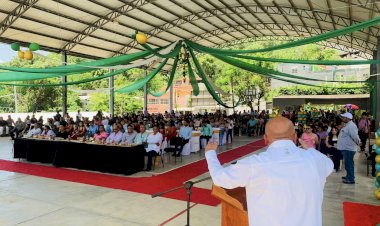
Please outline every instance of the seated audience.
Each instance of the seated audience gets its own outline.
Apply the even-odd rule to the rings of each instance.
[[[57,135],[56,133],[56,137],[66,139],[68,138],[68,134],[64,126],[65,125],[60,124],[62,125],[59,125]]]
[[[113,132],[109,134],[109,135],[106,140],[106,143],[109,144],[119,144],[122,140],[123,134],[120,130],[119,126],[115,124],[113,127]]]
[[[38,123],[34,123],[36,124],[32,124],[34,125],[30,127],[32,127],[24,137],[27,138],[33,137],[41,134],[42,132],[41,128],[41,124]]]
[[[122,141],[125,144],[130,144],[134,143],[135,139],[137,135],[137,132],[133,129],[132,125],[128,125],[127,128],[126,132],[123,134]]]
[[[140,125],[140,131],[136,136],[134,144],[135,143],[139,145],[140,144],[146,144],[147,138],[148,136],[148,132],[147,134],[145,125]]]
[[[155,125],[153,127],[153,133],[147,136],[147,145],[146,150],[148,158],[147,165],[145,171],[150,171],[152,168],[152,157],[155,155],[159,154],[162,141],[162,134],[158,132],[158,127],[159,126]]]
[[[41,133],[40,136],[41,136],[52,139],[52,137],[53,139],[56,135],[53,130],[52,131],[49,125],[44,125],[44,129]]]
[[[98,130],[94,136],[95,141],[102,143],[104,143],[106,140],[108,136],[108,134],[105,130],[104,127],[105,126],[101,124],[100,126],[99,124]]]

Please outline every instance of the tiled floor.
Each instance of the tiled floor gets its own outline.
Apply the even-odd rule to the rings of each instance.
[[[126,225],[130,226],[139,225],[159,225],[186,209],[186,202],[165,198],[152,198],[148,195],[131,192],[51,179],[4,171],[0,171],[0,226],[40,226],[44,225],[53,226],[107,226]],[[323,211],[324,225],[343,226],[343,218],[342,201],[351,201],[378,205],[380,202],[372,196],[374,178],[366,176],[365,156],[359,153],[356,157],[356,169],[357,185],[345,185],[340,182],[344,172],[333,173],[328,179],[325,189],[325,195]],[[211,226],[220,224],[221,208],[197,204],[191,210],[191,225],[206,225]],[[12,142],[7,138],[0,138],[0,159],[12,160]],[[131,176],[150,176],[181,166],[172,164],[166,164],[164,169],[160,168],[151,173],[142,172]],[[221,151],[225,151],[253,140],[246,137],[238,137],[233,145],[222,147]],[[166,224],[174,226],[185,225],[187,214],[183,213]],[[184,158],[183,165],[198,160],[204,156],[198,154],[193,154]],[[203,188],[211,188],[211,181],[206,181],[195,185]],[[207,173],[192,179],[197,180],[208,176]]]

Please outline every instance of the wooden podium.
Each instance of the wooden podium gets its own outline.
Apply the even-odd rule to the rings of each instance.
[[[212,191],[212,195],[220,200],[222,204],[222,226],[248,226],[248,216],[247,209],[246,192],[244,187],[241,187],[233,189],[224,189],[215,185],[213,185]]]

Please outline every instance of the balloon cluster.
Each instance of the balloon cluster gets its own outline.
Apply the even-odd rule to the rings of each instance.
[[[303,125],[306,124],[307,118],[307,112],[305,111],[304,110],[302,106],[299,111],[297,113],[297,121],[298,123],[302,123]]]
[[[18,51],[18,57],[21,59],[32,60],[33,58],[33,53],[31,52],[39,50],[40,48],[39,44],[35,43],[31,43],[29,46],[29,50],[28,48],[24,53],[20,48],[20,44],[16,42],[11,44],[11,49],[15,51]]]
[[[379,128],[376,133],[376,138],[374,146],[373,144],[373,149],[374,149],[377,155],[375,157],[376,166],[375,164],[376,171],[376,176],[375,183],[376,189],[374,192],[375,197],[380,200],[380,128]]]
[[[135,40],[140,44],[142,45],[147,43],[148,38],[147,37],[144,33],[140,33],[137,31],[135,31],[135,33],[131,35],[131,38]]]

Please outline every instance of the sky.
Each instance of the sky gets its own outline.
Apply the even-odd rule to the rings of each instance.
[[[13,51],[10,46],[9,44],[0,43],[0,63],[2,63],[9,62],[13,57],[17,57],[18,54],[17,51]],[[41,51],[37,51],[37,53],[42,54],[46,56],[48,53],[49,52]],[[25,51],[28,48],[22,47],[20,48]]]
[[[2,63],[10,61],[13,58],[11,57],[17,56],[17,52],[12,50],[10,46],[11,45],[0,43],[0,63]]]

